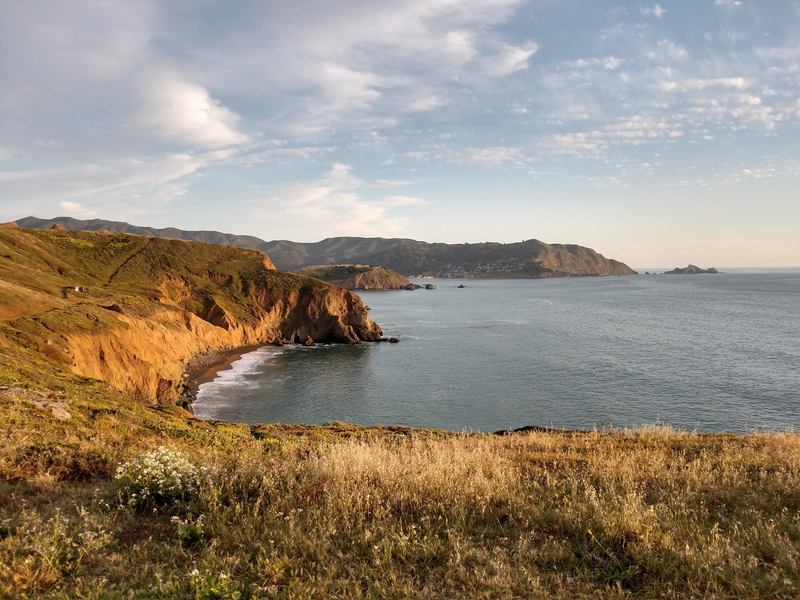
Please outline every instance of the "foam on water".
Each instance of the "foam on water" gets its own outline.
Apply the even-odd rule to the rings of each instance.
[[[247,389],[257,389],[262,383],[258,377],[265,362],[283,349],[274,347],[263,347],[244,354],[230,365],[230,367],[219,371],[213,381],[203,383],[198,388],[195,400],[192,404],[192,412],[199,418],[215,418],[214,413],[222,407],[230,407],[231,403],[236,401],[226,392],[232,387],[238,390]]]

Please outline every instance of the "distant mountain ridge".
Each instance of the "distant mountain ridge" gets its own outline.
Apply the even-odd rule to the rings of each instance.
[[[48,228],[58,224],[69,230],[110,231],[149,236],[197,241],[259,250],[268,254],[280,269],[294,270],[313,265],[351,263],[383,265],[404,275],[469,278],[593,276],[621,275],[636,274],[634,270],[622,262],[607,258],[592,249],[574,244],[549,244],[533,239],[515,243],[504,244],[493,242],[470,244],[431,243],[400,238],[335,237],[312,243],[303,243],[284,240],[268,241],[252,236],[228,234],[215,231],[188,231],[172,228],[161,229],[136,226],[123,222],[96,219],[82,220],[66,217],[47,219],[28,217],[15,221],[21,228]]]

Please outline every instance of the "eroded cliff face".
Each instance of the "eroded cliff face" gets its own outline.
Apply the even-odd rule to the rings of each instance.
[[[249,345],[291,342],[357,343],[381,339],[381,328],[370,320],[362,299],[345,290],[305,277],[276,270],[264,253],[194,243],[89,233],[1,231],[0,232],[0,283],[14,287],[15,296],[7,302],[22,303],[26,292],[39,303],[33,313],[11,312],[16,316],[1,323],[7,341],[15,336],[74,373],[103,380],[118,388],[153,401],[170,404],[180,397],[186,365],[198,353]]]
[[[217,304],[214,311],[201,316],[177,307],[164,306],[146,317],[115,313],[100,331],[67,333],[63,335],[62,353],[70,358],[70,368],[78,374],[106,381],[120,389],[164,403],[177,400],[181,392],[184,372],[190,360],[199,353],[251,345],[309,341],[352,344],[381,339],[381,329],[370,321],[362,301],[345,290],[327,291],[317,298],[314,294],[293,291],[287,297],[272,304],[259,306],[258,319],[249,322],[239,321]]]

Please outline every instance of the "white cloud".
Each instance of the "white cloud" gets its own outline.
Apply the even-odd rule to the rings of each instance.
[[[59,201],[59,206],[66,215],[78,218],[83,219],[95,216],[95,212],[79,203],[70,201]]]
[[[664,64],[668,64],[685,61],[689,58],[689,53],[684,47],[670,40],[662,39],[657,42],[654,48],[650,49],[645,52],[645,56],[652,61]]]
[[[486,72],[493,77],[502,77],[528,68],[530,58],[537,52],[538,46],[535,42],[529,41],[521,45],[513,45],[505,44],[499,47],[494,55],[487,58],[484,64]]]
[[[720,77],[707,79],[697,78],[687,79],[680,82],[668,81],[663,83],[662,88],[666,91],[694,91],[705,90],[711,88],[744,89],[753,85],[752,81],[743,77]]]
[[[309,138],[319,138],[330,132],[393,127],[402,123],[408,113],[431,112],[447,106],[465,88],[483,89],[526,68],[538,46],[532,41],[506,40],[494,27],[508,21],[522,0],[412,0],[394,3],[370,3],[354,2],[298,4],[258,3],[246,27],[226,36],[224,30],[216,33],[203,52],[192,52],[192,59],[199,63],[203,78],[197,80],[211,90],[233,91],[264,100],[266,124],[275,130]]]
[[[508,146],[471,147],[461,148],[448,148],[439,146],[429,150],[412,151],[404,153],[404,157],[413,161],[428,161],[432,159],[456,164],[469,165],[500,166],[508,164],[524,164],[527,159],[521,148]]]
[[[376,199],[366,198],[364,190],[374,186],[366,183],[354,174],[352,165],[336,162],[322,178],[289,185],[260,203],[257,218],[269,223],[271,229],[287,232],[295,231],[292,238],[307,240],[339,235],[379,236],[394,235],[403,230],[405,218],[393,214],[393,210],[415,206],[425,203],[421,198],[405,195],[393,195]]]
[[[638,145],[655,141],[663,142],[684,137],[684,132],[676,122],[667,118],[662,118],[644,115],[636,115],[628,118],[623,118],[599,128],[583,131],[554,134],[540,141],[540,148],[545,152],[578,157],[592,157],[602,155],[612,147],[624,145]]]
[[[228,160],[233,155],[228,149],[198,154],[173,154],[146,159],[134,159],[116,160],[47,169],[12,171],[0,171],[0,197],[24,199],[24,203],[58,202],[61,209],[98,214],[104,209],[122,215],[146,214],[148,209],[166,204],[181,196],[185,189],[183,178],[193,174],[211,164]]]
[[[656,3],[650,7],[641,7],[639,12],[643,15],[648,16],[654,16],[660,20],[667,11],[661,4]]]
[[[520,149],[515,147],[499,146],[491,147],[467,148],[451,157],[451,161],[469,164],[474,164],[494,166],[499,166],[507,163],[522,164],[525,160],[524,154]]]
[[[322,192],[322,206],[358,207],[391,230],[404,200],[382,195],[386,180],[424,179],[423,170],[438,163],[474,166],[548,169],[548,159],[566,166],[566,157],[592,158],[609,170],[632,155],[650,153],[674,142],[726,144],[742,132],[766,136],[790,135],[800,118],[800,52],[790,11],[747,3],[748,20],[714,10],[711,0],[686,30],[687,16],[667,1],[646,0],[611,12],[612,29],[592,31],[589,18],[610,14],[595,3],[587,3],[585,24],[575,29],[558,3],[542,11],[540,3],[517,0],[458,0],[257,2],[223,6],[215,1],[192,5],[154,0],[122,4],[88,0],[77,5],[12,2],[0,3],[0,34],[5,52],[0,53],[0,157],[2,194],[32,202],[70,202],[90,210],[123,205],[123,197],[151,206],[174,202],[187,193],[189,179],[213,164],[235,164],[224,176],[242,183],[237,189],[263,190],[269,181],[303,177],[299,170],[337,159],[376,170],[365,182],[346,169],[281,189],[281,194]],[[574,43],[559,45],[547,27],[562,26]],[[209,150],[230,148],[227,158],[210,158]],[[745,5],[737,0],[715,1],[721,9]],[[636,164],[656,160],[648,154]]]
[[[175,76],[165,74],[144,82],[143,101],[139,111],[139,123],[150,130],[154,134],[182,144],[214,148],[241,144],[247,140],[246,136],[238,129],[240,117],[211,97],[205,88]]]
[[[336,148],[329,146],[285,146],[283,141],[278,140],[273,140],[270,147],[264,148],[260,147],[241,152],[236,158],[236,163],[251,166],[259,164],[293,162],[300,160],[305,161],[313,160],[321,155],[333,152]]]
[[[743,4],[742,0],[715,0],[714,4],[719,7],[728,8],[737,8],[742,6]]]
[[[428,92],[424,92],[417,96],[418,97],[411,98],[406,107],[406,111],[411,112],[426,112],[435,110],[445,105],[446,103],[442,98],[433,93]]]
[[[474,40],[473,32],[462,30],[452,31],[447,32],[445,40],[445,53],[450,63],[457,65],[462,65],[467,63],[473,59],[478,52]]]

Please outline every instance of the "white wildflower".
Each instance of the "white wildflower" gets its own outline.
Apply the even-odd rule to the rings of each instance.
[[[187,498],[197,492],[200,481],[200,470],[196,467],[180,452],[161,446],[119,466],[115,478],[122,483],[122,490],[131,506],[142,506],[148,504],[168,504],[174,501]]]

